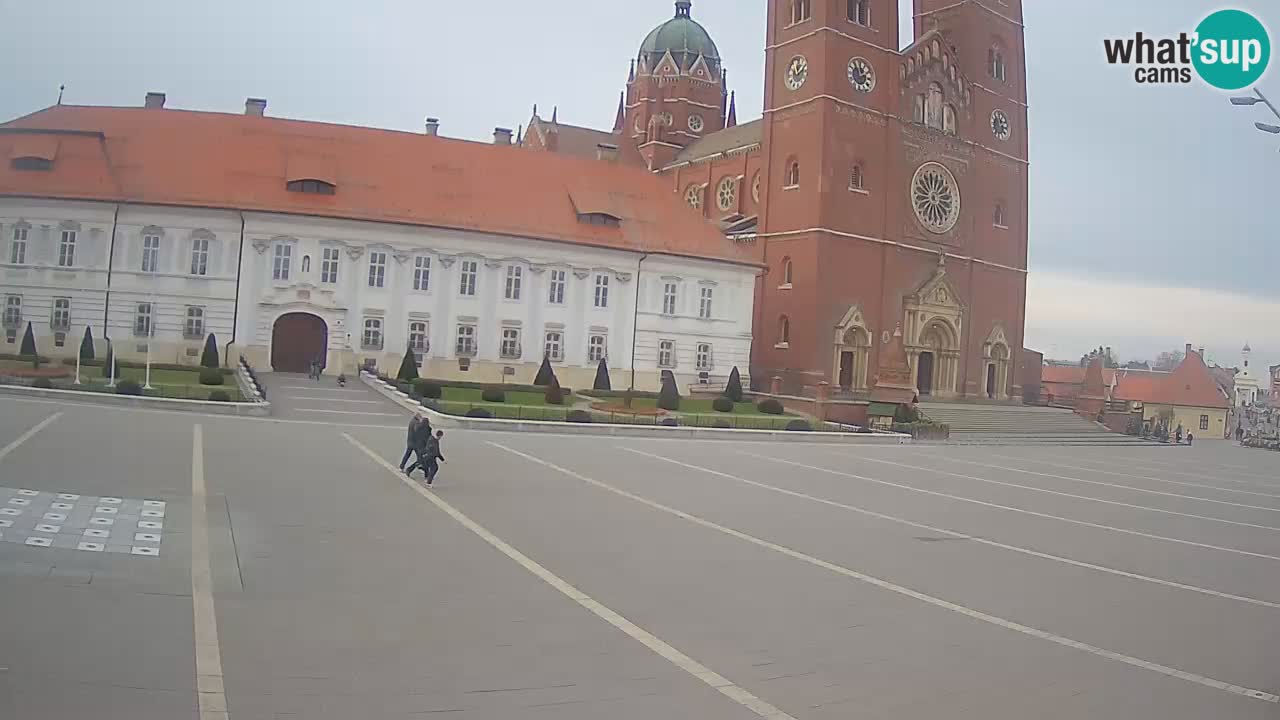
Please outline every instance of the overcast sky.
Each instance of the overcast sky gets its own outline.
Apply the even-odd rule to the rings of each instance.
[[[1111,344],[1123,358],[1146,358],[1191,341],[1223,364],[1235,364],[1240,346],[1249,340],[1262,363],[1280,363],[1280,256],[1274,212],[1280,180],[1280,140],[1252,130],[1254,120],[1273,120],[1260,108],[1233,108],[1225,95],[1206,86],[1138,86],[1125,69],[1105,64],[1102,38],[1191,31],[1205,14],[1222,6],[1215,0],[1027,0],[1025,8],[1031,117],[1031,268],[1027,344],[1056,357],[1071,358],[1098,344]],[[673,14],[671,0],[547,3],[504,0],[449,2],[442,0],[226,0],[201,4],[169,0],[0,0],[0,16],[11,31],[0,45],[0,67],[5,67],[0,117],[8,119],[51,105],[65,82],[67,103],[138,105],[147,91],[166,91],[170,107],[240,112],[246,96],[266,97],[272,115],[420,131],[426,115],[439,116],[446,135],[485,140],[495,127],[525,123],[535,102],[546,117],[557,104],[563,122],[610,128],[629,62],[647,31]],[[694,0],[693,16],[707,27],[720,48],[743,122],[761,113],[765,3],[760,0]],[[1270,0],[1248,0],[1232,5],[1251,10],[1273,29],[1280,28],[1280,12]],[[1279,58],[1260,85],[1280,100]],[[903,43],[910,42],[909,0],[903,0]]]

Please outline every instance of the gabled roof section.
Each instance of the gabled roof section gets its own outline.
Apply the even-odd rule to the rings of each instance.
[[[18,134],[11,137],[8,157],[13,160],[30,158],[53,162],[56,158],[61,138],[55,135],[39,134]]]
[[[425,226],[756,265],[749,249],[738,247],[684,204],[668,182],[642,169],[612,162],[387,130],[231,114],[133,108],[62,106],[52,107],[0,126],[0,158],[13,150],[14,127],[48,132],[60,138],[57,161],[49,172],[29,173],[0,164],[0,196],[25,196],[246,210]],[[339,181],[339,193],[322,198],[288,191],[285,183],[293,157],[324,159],[319,169],[304,162],[305,174],[328,173]],[[581,223],[572,198],[583,190],[607,191],[617,226]]]
[[[762,142],[763,120],[757,120],[709,134],[695,141],[679,152],[671,165],[688,163],[736,151],[747,151],[759,146]]]
[[[338,185],[337,176],[336,162],[333,156],[303,151],[295,151],[288,154],[287,159],[286,182],[291,182],[305,180],[319,180],[334,186]]]
[[[1192,352],[1187,354],[1182,363],[1169,375],[1162,382],[1155,402],[1170,405],[1226,409],[1230,407],[1228,399],[1210,372],[1199,353]]]
[[[554,152],[586,159],[596,160],[599,144],[612,145],[619,147],[619,162],[639,167],[645,166],[643,160],[631,143],[626,141],[619,135],[612,132],[544,120],[535,114],[531,117],[522,147],[539,150],[553,150],[548,136],[554,132],[556,136]]]

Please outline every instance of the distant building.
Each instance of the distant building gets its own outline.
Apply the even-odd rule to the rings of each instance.
[[[1182,362],[1171,374],[1121,372],[1111,393],[1111,400],[1127,402],[1132,412],[1142,412],[1145,421],[1152,422],[1164,417],[1169,418],[1171,431],[1181,426],[1183,430],[1204,439],[1220,439],[1226,437],[1228,430],[1228,416],[1232,407],[1231,401],[1202,359],[1202,355],[1188,345]]]
[[[1234,388],[1235,392],[1234,403],[1236,407],[1250,406],[1256,404],[1261,400],[1265,399],[1266,387],[1263,379],[1258,377],[1255,368],[1251,367],[1251,347],[1246,343],[1242,350],[1243,366],[1234,377]]]

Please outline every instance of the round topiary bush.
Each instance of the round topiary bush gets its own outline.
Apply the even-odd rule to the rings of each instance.
[[[51,380],[47,378],[38,378],[33,382],[33,387],[39,389],[53,389],[53,384]]]
[[[230,394],[222,390],[214,390],[208,395],[208,400],[212,402],[231,402]]]
[[[199,374],[199,380],[200,384],[210,386],[219,386],[223,385],[225,381],[224,376],[219,370],[211,368],[203,368]]]
[[[499,388],[487,388],[482,391],[482,401],[493,403],[505,403],[505,392]]]
[[[718,418],[713,421],[712,427],[718,429],[732,429],[732,424],[726,419],[722,418]]]
[[[723,413],[728,413],[733,411],[735,406],[733,401],[727,397],[716,397],[712,404],[712,407],[715,411]]]
[[[116,387],[116,393],[122,395],[143,396],[143,388],[137,381],[131,380],[123,380],[118,383]]]
[[[758,411],[764,414],[775,415],[781,415],[785,412],[783,406],[778,400],[771,398],[766,398],[757,404]]]
[[[466,413],[466,417],[470,418],[489,419],[493,417],[492,413],[485,409],[481,408],[473,408]]]
[[[593,418],[590,412],[583,410],[570,410],[566,416],[566,421],[572,423],[588,424],[593,422]]]
[[[790,421],[786,426],[784,430],[799,432],[808,432],[813,430],[811,426],[807,421],[798,419]]]
[[[674,418],[667,417],[661,420],[659,424],[663,426],[672,427],[679,427],[679,422]]]

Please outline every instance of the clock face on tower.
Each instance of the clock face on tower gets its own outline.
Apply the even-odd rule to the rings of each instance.
[[[876,81],[874,69],[866,59],[859,57],[850,60],[848,65],[847,74],[850,83],[858,92],[868,93],[874,90]]]
[[[991,124],[993,134],[998,140],[1005,141],[1009,139],[1011,135],[1011,128],[1009,120],[1006,114],[1001,110],[996,110],[992,113]]]
[[[803,56],[795,56],[789,63],[786,71],[785,80],[786,87],[790,90],[795,91],[801,88],[806,83],[809,66],[807,59]]]

